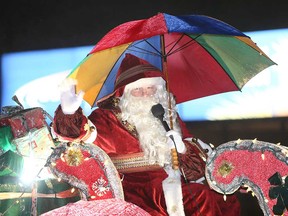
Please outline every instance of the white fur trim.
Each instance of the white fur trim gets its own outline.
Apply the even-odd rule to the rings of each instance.
[[[169,216],[185,216],[183,202],[182,188],[181,185],[180,175],[178,176],[176,175],[172,177],[170,176],[169,176],[162,182],[162,186],[164,193],[165,200],[167,208],[167,213],[168,211]]]
[[[142,78],[138,80],[126,85],[125,88],[124,92],[126,92],[132,89],[133,89],[146,86],[153,85],[157,85],[155,86],[160,85],[165,86],[165,80],[161,77],[150,77],[148,78]]]
[[[93,126],[95,129],[94,130],[90,135],[85,141],[85,143],[92,143],[96,140],[97,134],[97,129],[93,123],[88,119],[88,123],[91,128]]]

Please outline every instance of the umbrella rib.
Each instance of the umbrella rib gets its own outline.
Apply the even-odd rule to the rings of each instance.
[[[181,34],[181,37],[179,37],[170,50],[163,56],[163,55],[156,47],[151,44],[148,40],[144,39],[135,44],[131,44],[128,49],[132,51],[139,52],[137,51],[142,51],[142,53],[147,53],[155,55],[158,55],[162,57],[168,56],[173,54],[184,49],[189,46],[190,43],[194,41],[194,42],[198,42],[195,40],[203,34],[200,34],[196,37],[191,39],[190,41],[186,43],[182,46],[174,50],[173,50],[177,43],[179,43],[186,34]],[[150,51],[137,46],[138,43],[142,43],[140,42],[146,42],[155,52]],[[132,47],[136,49],[135,50],[131,49]]]
[[[150,42],[145,39],[142,41],[144,41],[153,48],[156,52],[156,53],[160,54],[161,57],[162,55],[160,51],[156,49],[157,48],[153,46]]]
[[[190,43],[194,42],[198,42],[195,40],[203,34],[199,34],[197,37],[193,38],[189,37],[191,38],[191,40],[184,44],[180,47],[174,50],[173,49],[176,45],[186,34],[182,34],[180,38],[179,36],[179,39],[175,42],[173,46],[168,52],[167,56],[170,55],[171,55],[184,49],[190,45]]]
[[[138,47],[134,45],[130,46],[136,49],[135,50],[131,49],[129,48],[131,47],[127,48],[131,51],[142,53],[145,53],[143,54],[147,53],[155,55],[160,54],[158,51],[157,53],[150,51],[146,50],[142,48]],[[143,52],[140,52],[141,51]]]
[[[178,42],[179,44],[179,42],[184,36],[184,34],[181,34],[181,38],[180,36],[177,41],[176,41],[172,47],[166,54],[167,57],[170,53],[172,54],[176,52],[173,51],[172,53],[173,48],[175,47]],[[179,48],[175,50],[175,51],[179,50]]]

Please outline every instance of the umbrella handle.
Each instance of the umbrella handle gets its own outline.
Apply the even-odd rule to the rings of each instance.
[[[172,163],[172,168],[175,170],[179,169],[179,165],[178,154],[175,148],[173,148],[172,150],[171,148]]]

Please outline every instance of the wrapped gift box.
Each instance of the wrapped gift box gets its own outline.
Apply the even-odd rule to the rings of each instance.
[[[16,146],[16,150],[19,154],[23,156],[28,156],[26,157],[33,155],[33,157],[46,160],[49,155],[51,154],[52,150],[55,146],[53,140],[49,131],[47,127],[42,127],[38,129],[35,129],[37,128],[32,129],[24,136],[20,138],[13,139],[12,144]]]
[[[22,174],[23,164],[23,157],[14,152],[10,150],[0,156],[0,177],[3,176],[19,176]]]
[[[38,176],[49,175],[49,173],[45,174],[46,170],[45,165],[48,157],[52,152],[55,147],[53,140],[49,131],[47,127],[43,127],[39,129],[35,128],[29,131],[24,137],[13,139],[12,144],[16,146],[16,152],[24,158],[24,166],[25,172],[23,178],[29,178],[32,176]]]
[[[9,116],[5,116],[0,118],[0,126],[10,126],[12,130],[13,136],[15,138],[17,138],[25,136],[31,129],[36,128],[38,129],[44,127],[42,126],[47,126],[47,124],[45,118],[44,110],[42,108],[36,107],[37,108],[33,108],[22,110],[13,114]]]

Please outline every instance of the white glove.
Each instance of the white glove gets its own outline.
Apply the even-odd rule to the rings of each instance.
[[[186,147],[183,141],[182,142],[182,138],[181,135],[177,132],[173,130],[169,130],[171,131],[166,132],[166,136],[168,137],[168,145],[170,149],[176,148],[174,147],[176,146],[177,151],[180,153],[185,153],[186,151]],[[174,142],[173,141],[170,136],[172,136],[174,140]],[[175,144],[173,143],[175,142]]]
[[[69,78],[68,78],[64,80],[60,86],[60,95],[61,107],[64,114],[74,114],[81,104],[83,99],[84,93],[85,92],[81,91],[77,94],[75,92],[75,86],[77,83],[77,81],[73,79]]]

